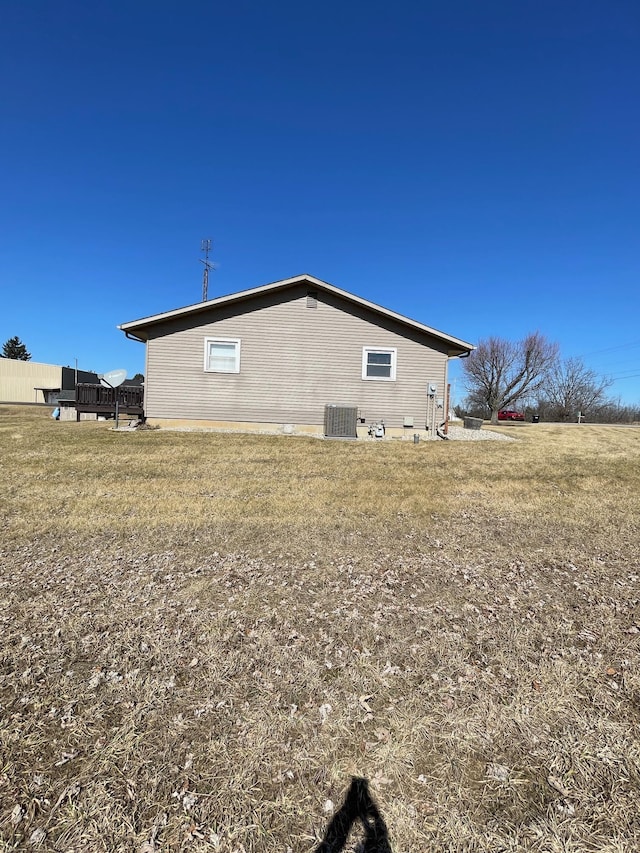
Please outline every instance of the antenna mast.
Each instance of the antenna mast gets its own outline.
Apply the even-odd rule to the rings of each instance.
[[[208,290],[209,272],[215,269],[215,265],[209,261],[209,255],[212,245],[212,239],[203,239],[201,242],[201,249],[205,254],[205,258],[199,261],[204,264],[203,278],[202,301],[207,301],[208,297]]]

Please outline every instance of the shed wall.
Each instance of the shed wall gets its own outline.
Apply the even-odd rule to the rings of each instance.
[[[0,402],[22,402],[29,403],[45,401],[42,391],[35,392],[35,387],[61,388],[62,366],[12,359],[0,358]]]

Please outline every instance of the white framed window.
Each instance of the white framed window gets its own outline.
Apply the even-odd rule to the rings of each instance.
[[[205,372],[228,373],[240,373],[240,339],[222,338],[205,338],[204,365]]]
[[[396,373],[397,349],[385,347],[363,347],[362,364],[362,380],[396,381]]]

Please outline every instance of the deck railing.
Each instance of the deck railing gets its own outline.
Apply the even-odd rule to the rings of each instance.
[[[111,388],[100,385],[82,383],[76,386],[76,413],[87,412],[99,414],[115,414],[117,400],[120,413],[143,415],[144,393],[144,387],[122,385],[115,388]]]

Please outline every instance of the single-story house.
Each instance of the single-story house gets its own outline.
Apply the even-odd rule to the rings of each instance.
[[[370,424],[383,424],[388,435],[434,434],[438,423],[445,421],[448,359],[467,356],[474,346],[306,274],[275,282],[119,325],[127,337],[146,343],[145,415],[151,424],[210,427],[348,436],[365,435]]]

